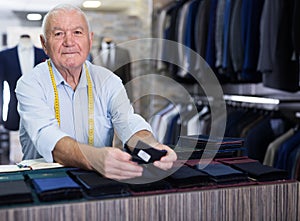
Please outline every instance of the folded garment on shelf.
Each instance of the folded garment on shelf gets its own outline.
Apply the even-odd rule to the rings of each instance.
[[[195,169],[185,165],[181,166],[176,171],[167,178],[167,180],[173,187],[178,188],[183,188],[201,186],[207,185],[210,181],[209,177],[207,174]]]
[[[73,179],[66,175],[66,176],[57,177],[43,178],[35,178],[31,180],[31,181],[38,196],[41,201],[51,201],[58,200],[75,199],[80,198],[82,197],[82,193],[81,188]]]
[[[187,136],[180,136],[178,142],[178,146],[184,147],[197,148],[197,149],[210,148],[218,147],[220,149],[224,149],[239,148],[243,147],[244,143],[244,139],[243,138],[229,137],[210,137],[207,135],[189,135]]]
[[[100,174],[96,172],[92,171],[80,170],[81,169],[77,170],[73,170],[68,172],[72,178],[73,177],[83,188],[83,190],[87,197],[103,198],[108,197],[115,197],[124,195],[128,195],[128,187],[126,183],[119,182],[115,180],[106,178],[104,177]]]
[[[226,137],[221,138],[217,137],[210,137],[207,135],[189,135],[187,136],[180,136],[177,145],[173,148],[177,154],[178,159],[185,160],[189,159],[214,158],[235,157],[243,155],[246,149],[244,147],[244,138]]]
[[[274,168],[270,166],[266,165],[264,165],[257,160],[249,158],[245,156],[243,157],[218,159],[218,161],[223,163],[229,165],[234,168],[242,171],[248,174],[249,177],[257,181],[267,181],[284,180],[288,179],[288,172],[285,170]]]
[[[242,148],[237,148],[222,150],[208,150],[208,149],[204,151],[203,149],[197,149],[182,147],[174,147],[174,151],[175,151],[179,160],[183,160],[198,159],[198,160],[202,158],[213,158],[211,157],[218,158],[233,157],[241,155],[242,150],[243,152]]]
[[[24,180],[20,180],[18,178],[17,180],[3,181],[0,182],[0,205],[14,204],[17,203],[28,203],[33,201],[33,196],[32,198],[31,190],[26,184]]]
[[[229,166],[215,161],[211,161],[208,165],[202,164],[198,164],[194,167],[196,168],[200,171],[205,173],[208,174],[211,180],[217,183],[233,183],[244,182],[248,180],[248,178],[247,174],[239,170],[233,168]]]

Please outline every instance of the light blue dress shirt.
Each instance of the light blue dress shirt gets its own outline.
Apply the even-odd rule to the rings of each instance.
[[[59,126],[55,117],[54,104],[54,90],[52,85],[47,62],[43,62],[34,68],[31,74],[22,76],[17,83],[16,89],[16,93],[18,101],[18,111],[20,115],[20,139],[24,155],[23,159],[32,159],[42,157],[48,162],[53,162],[52,152],[56,144],[62,137],[69,136],[82,143],[88,143],[88,99],[86,73],[84,67],[79,82],[75,92],[71,87],[64,79],[52,63],[53,70],[58,92],[60,108],[60,114],[61,122]],[[94,65],[86,61],[93,85],[94,107],[94,146],[98,147],[111,146],[114,133],[115,131],[123,143],[127,142],[130,137],[135,133],[141,130],[148,130],[152,132],[151,126],[139,115],[135,114],[120,78],[110,71],[102,67]]]

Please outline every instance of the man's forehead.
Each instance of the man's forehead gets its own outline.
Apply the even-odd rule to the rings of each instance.
[[[66,30],[64,31],[71,30],[78,30],[78,29],[82,30],[86,30],[87,28],[82,27],[84,26],[73,25],[75,26],[65,26],[62,25],[58,26],[52,26],[51,30],[55,31],[56,30]]]
[[[50,23],[50,29],[53,30],[67,30],[80,29],[84,30],[88,29],[88,27],[84,19],[84,18],[79,19],[75,21],[74,19],[66,17],[54,17]]]
[[[57,11],[50,16],[49,20],[51,20],[51,23],[56,23],[60,24],[67,23],[75,23],[75,19],[78,24],[79,20],[80,22],[85,23],[85,19],[83,15],[80,13],[76,11]]]

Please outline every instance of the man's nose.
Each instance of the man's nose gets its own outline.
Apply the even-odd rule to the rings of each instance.
[[[66,46],[69,46],[74,44],[74,37],[71,32],[68,32],[65,34],[64,43]]]

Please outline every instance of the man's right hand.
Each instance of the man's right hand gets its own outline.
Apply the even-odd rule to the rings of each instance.
[[[110,147],[106,147],[96,148],[92,146],[76,142],[75,140],[69,137],[65,137],[58,141],[53,151],[53,157],[55,161],[63,165],[68,166],[76,167],[89,170],[95,170],[100,173],[105,177],[118,180],[135,178],[136,177],[142,176],[143,168],[136,163],[131,160],[131,155],[117,148]]]
[[[131,155],[117,148],[110,147],[96,148],[90,149],[92,147],[83,149],[83,147],[80,148],[93,168],[104,176],[108,178],[119,180],[135,178],[136,177],[142,176],[143,168],[136,163],[131,160]]]

